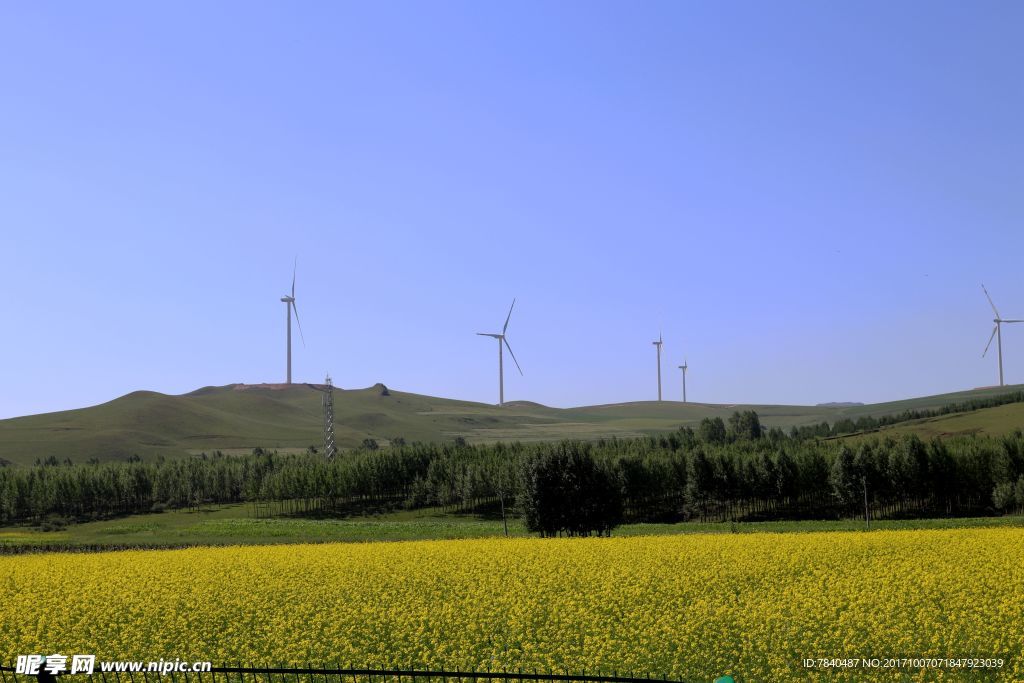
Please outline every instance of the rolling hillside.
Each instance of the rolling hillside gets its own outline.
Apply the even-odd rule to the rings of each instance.
[[[136,454],[146,459],[159,456],[174,457],[206,451],[243,452],[258,446],[269,449],[298,450],[322,444],[321,388],[314,385],[235,385],[202,389],[177,396],[144,391],[134,392],[104,404],[81,409],[0,420],[0,459],[22,464],[53,456],[83,462],[91,458],[120,459]],[[887,415],[1020,390],[1022,386],[991,388],[871,405],[833,406],[731,405],[671,402],[638,402],[560,409],[529,402],[512,402],[503,407],[386,390],[379,384],[363,390],[335,390],[336,433],[341,447],[352,447],[371,437],[383,444],[398,436],[410,441],[442,441],[461,436],[472,442],[506,440],[619,437],[669,430],[712,416],[728,417],[734,410],[755,409],[766,426],[788,426],[866,415]],[[929,420],[918,429],[953,433],[977,429],[1003,431],[1024,425],[1024,406],[1018,404]]]
[[[942,438],[975,434],[985,434],[997,436],[1010,433],[1016,429],[1024,429],[1024,403],[1014,403],[963,413],[953,413],[936,417],[918,419],[899,423],[870,432],[834,437],[841,439],[856,441],[866,438],[891,436],[896,437],[905,434],[916,434],[925,441],[935,437]]]

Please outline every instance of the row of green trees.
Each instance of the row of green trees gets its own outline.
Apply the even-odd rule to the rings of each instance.
[[[897,414],[877,417],[868,415],[860,417],[855,420],[851,418],[842,418],[831,423],[824,421],[818,424],[791,427],[790,436],[801,439],[812,438],[833,437],[839,435],[878,430],[883,427],[909,421],[937,417],[950,414],[968,412],[1014,403],[1024,402],[1024,392],[1018,391],[985,398],[975,398],[960,402],[947,404],[936,408],[916,410],[906,410]]]
[[[544,536],[563,534],[570,536],[610,535],[611,530],[622,522],[624,514],[622,489],[620,479],[612,462],[596,460],[590,450],[578,442],[563,442],[545,450],[532,453],[523,459],[519,470],[520,478],[519,502],[527,528]]]
[[[544,533],[586,533],[605,530],[616,520],[831,518],[863,514],[865,503],[873,515],[905,516],[983,514],[1018,511],[1024,507],[1024,436],[1020,431],[1003,438],[969,436],[923,442],[914,436],[853,442],[808,440],[761,428],[755,413],[737,413],[730,421],[706,420],[697,430],[686,428],[659,436],[586,442],[475,445],[459,444],[414,444],[345,453],[330,462],[315,454],[283,455],[259,450],[247,456],[212,455],[175,460],[0,467],[0,523],[41,519],[49,514],[81,519],[224,502],[288,503],[286,510],[358,509],[360,505],[439,506],[469,508],[499,500]],[[574,497],[574,491],[598,491],[607,508]],[[564,512],[541,514],[554,509],[544,500],[564,504]]]

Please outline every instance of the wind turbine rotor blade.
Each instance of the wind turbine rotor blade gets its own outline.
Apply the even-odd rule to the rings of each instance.
[[[1024,322],[1024,320],[1020,319],[1014,319],[1012,320],[1001,320],[1001,323],[1020,323]]]
[[[293,266],[293,280],[291,290],[291,297],[294,298],[295,294],[295,287],[297,267],[297,258],[296,256]]]
[[[297,308],[294,299],[290,304],[292,307],[300,334],[300,338],[302,339],[303,346],[305,346],[304,340],[304,336],[302,332],[301,324],[299,321],[299,317],[297,312]]]
[[[515,305],[516,299],[514,298],[504,325],[502,334],[504,334],[507,329],[512,311]]]
[[[996,316],[997,319],[1001,317],[984,285],[982,283],[982,288]]]
[[[982,356],[984,358],[992,342],[996,335],[998,328],[998,324],[993,330],[992,334],[989,339]]]
[[[508,343],[506,338],[503,335],[501,338],[513,359],[521,375],[523,374],[521,369],[515,356],[509,344]]]

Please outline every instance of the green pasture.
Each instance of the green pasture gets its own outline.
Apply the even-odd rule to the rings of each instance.
[[[114,547],[200,545],[242,545],[292,543],[351,542],[457,539],[499,536],[504,534],[501,518],[494,516],[447,513],[437,509],[402,511],[337,519],[290,518],[286,517],[256,518],[250,505],[238,504],[147,514],[71,525],[60,531],[42,531],[39,527],[23,526],[0,528],[0,547],[34,547],[105,546]],[[807,532],[814,531],[864,531],[864,521],[854,520],[760,522],[735,524],[690,522],[667,524],[628,524],[615,529],[614,535],[625,536],[701,533]],[[909,520],[884,520],[871,522],[871,529],[898,529],[1024,526],[1024,517],[1004,517]],[[529,535],[519,518],[509,518],[509,534],[517,536]]]
[[[322,442],[321,393],[314,385],[234,385],[204,388],[188,394],[174,396],[140,390],[104,404],[81,409],[0,420],[0,459],[21,465],[50,457],[81,463],[94,459],[177,457],[217,450],[230,454],[248,452],[257,447],[285,452],[303,451]],[[696,426],[704,417],[727,417],[735,411],[754,409],[766,427],[788,427],[849,417],[894,415],[905,410],[936,408],[949,403],[1018,391],[1022,386],[991,388],[864,406],[729,405],[648,401],[559,409],[528,402],[511,402],[503,407],[399,392],[378,385],[365,389],[335,391],[336,440],[344,448],[353,448],[372,438],[382,445],[397,437],[410,441],[449,441],[461,436],[470,442],[621,438],[674,430],[684,425]],[[975,431],[1004,433],[1024,424],[1024,405],[1016,404],[946,418],[905,428],[928,433]]]

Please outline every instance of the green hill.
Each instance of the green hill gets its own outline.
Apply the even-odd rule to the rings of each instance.
[[[246,452],[255,447],[291,451],[322,443],[321,387],[314,385],[237,385],[204,388],[176,396],[141,390],[94,407],[0,420],[0,459],[22,464],[52,456],[81,463],[91,458],[120,459],[136,454],[146,459],[158,456],[174,457],[206,451]],[[381,384],[365,389],[335,391],[336,434],[341,447],[356,447],[369,437],[383,444],[398,436],[408,441],[447,441],[461,435],[470,442],[575,438],[625,437],[676,429],[682,425],[695,425],[706,416],[728,417],[735,410],[756,409],[765,425],[785,427],[866,415],[881,416],[1017,391],[1021,386],[982,389],[873,405],[827,406],[725,405],[671,402],[636,402],[561,409],[524,401],[498,406],[386,390]],[[974,429],[1005,431],[1024,424],[1024,407],[1018,404],[936,419],[952,421],[948,430],[940,426],[939,431],[962,432]]]
[[[857,441],[867,438],[892,436],[897,437],[906,434],[916,434],[925,441],[935,437],[945,438],[949,437],[976,434],[984,434],[996,436],[1007,434],[1017,429],[1024,429],[1024,403],[1012,403],[973,411],[912,420],[874,430],[834,438]]]

